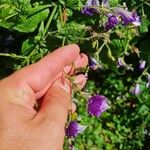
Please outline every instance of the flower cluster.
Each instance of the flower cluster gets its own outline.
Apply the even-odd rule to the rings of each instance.
[[[107,20],[104,25],[105,31],[107,31],[114,28],[116,26],[120,23],[123,25],[125,25],[132,24],[136,26],[140,26],[141,25],[141,21],[140,18],[135,11],[131,12],[126,8],[118,7],[110,7],[109,4],[109,0],[103,0],[101,6],[104,8],[106,8],[110,10],[108,14],[106,14],[107,18]],[[87,0],[87,1],[83,9],[82,8],[82,13],[86,15],[91,16],[95,14],[96,13],[100,13],[100,5],[99,0]]]
[[[130,90],[130,93],[134,95],[138,95],[142,93],[141,89],[141,85],[138,81]],[[140,60],[139,62],[138,69],[141,71],[146,72],[142,70],[146,70],[146,61],[144,60]],[[146,86],[148,89],[150,86],[150,76],[148,73],[147,77],[147,81],[148,79]],[[142,74],[141,76],[145,75],[146,74]]]
[[[101,95],[95,95],[97,96],[93,96],[89,98],[88,102],[88,106],[87,110],[89,115],[92,116],[100,117],[102,113],[108,109],[109,108],[108,103],[108,101],[106,97]],[[67,127],[66,128],[65,132],[67,137],[70,138],[74,138],[76,137],[81,133],[88,127],[80,124],[76,121],[71,121]],[[70,150],[73,150],[74,149],[74,145],[73,147],[72,142],[69,146]]]
[[[141,21],[139,16],[138,15],[135,11],[131,12],[129,11],[127,7],[111,7],[109,3],[109,0],[102,0],[102,3],[100,4],[99,0],[87,0],[87,1],[83,8],[81,12],[86,15],[91,17],[91,16],[99,14],[104,10],[102,9],[106,9],[105,14],[103,11],[103,13],[105,17],[103,18],[106,18],[102,24],[104,28],[104,31],[108,31],[115,28],[119,24],[123,26],[131,25],[131,24],[135,26],[139,26],[141,25]],[[108,108],[109,110],[108,100],[105,96],[101,95],[94,95],[89,98],[88,101],[87,107],[87,111],[90,117],[91,116],[100,117],[104,111],[105,112]],[[69,139],[73,139],[83,132],[86,128],[86,126],[80,124],[75,120],[71,120],[65,130],[66,135]],[[95,58],[91,57],[89,57],[89,68],[93,70],[95,70],[99,68],[100,64]],[[137,82],[134,87],[130,90],[130,93],[137,95],[141,93],[140,86],[141,85]],[[123,55],[122,57],[121,55],[119,59],[118,57],[117,65],[118,69],[120,67],[130,67],[125,63]],[[145,69],[146,61],[141,60],[139,66],[140,71]],[[149,74],[148,80],[147,87],[150,87],[150,76]],[[72,143],[70,143],[70,150],[71,150],[75,149]]]

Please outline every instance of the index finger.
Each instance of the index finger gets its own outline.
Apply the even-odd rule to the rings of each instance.
[[[27,86],[28,86],[36,93],[41,91],[58,73],[62,71],[64,67],[72,63],[78,57],[79,53],[80,50],[78,46],[74,44],[66,46],[59,48],[36,63],[26,67],[15,73],[9,77],[8,76],[9,81],[8,83],[10,88],[10,86],[11,84],[13,88],[17,87],[18,89],[18,85],[22,87],[22,85]]]

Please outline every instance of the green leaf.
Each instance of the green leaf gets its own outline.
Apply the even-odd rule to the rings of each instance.
[[[10,23],[5,21],[1,22],[0,23],[0,27],[2,27],[8,29],[12,28],[14,25],[14,23]]]
[[[63,0],[59,0],[59,2],[60,4],[65,5],[65,1]]]
[[[34,14],[39,12],[49,7],[51,5],[40,5],[40,6],[32,8],[32,9],[29,10],[31,11],[28,11],[29,15],[34,15]]]
[[[43,36],[44,26],[44,21],[42,21],[39,28],[38,35],[40,38]]]
[[[70,22],[72,23],[68,23],[63,26],[61,26],[59,22],[57,25],[58,29],[58,32],[57,37],[61,39],[66,38],[67,43],[78,43],[80,40],[80,38],[84,37],[85,33],[86,33],[85,29],[85,25],[79,24],[75,22]]]
[[[110,6],[113,6],[114,7],[118,5],[120,1],[121,0],[110,0],[109,2]]]
[[[145,33],[148,32],[148,27],[150,24],[150,20],[149,20],[146,18],[142,18],[142,23],[140,27],[140,31],[141,33]]]
[[[78,0],[66,0],[66,5],[68,6],[72,6],[78,3]]]
[[[20,10],[18,11],[24,14],[28,13],[31,8],[32,8],[30,2],[30,0],[1,0],[0,4],[5,4],[10,5],[17,8],[17,10]]]
[[[138,113],[142,115],[143,114],[146,112],[146,114],[149,110],[149,108],[145,105],[143,104],[139,109]]]
[[[19,24],[12,29],[17,30],[20,32],[24,32],[28,33],[29,32],[33,32],[37,27],[40,22],[44,20],[48,17],[49,11],[50,10],[46,9],[41,11],[37,13],[36,13],[29,18],[24,22],[20,24]]]
[[[35,48],[36,43],[34,42],[34,38],[31,38],[27,39],[27,40],[23,42],[21,50],[21,54],[24,56],[25,56],[29,55],[31,51]]]
[[[5,21],[9,16],[13,16],[12,15],[17,13],[16,8],[14,5],[8,4],[7,3],[5,4],[0,5],[0,21],[4,21],[3,20]]]

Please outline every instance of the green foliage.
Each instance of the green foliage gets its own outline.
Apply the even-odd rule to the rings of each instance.
[[[110,101],[111,108],[107,112],[103,113],[100,118],[90,117],[87,113],[86,107],[86,103],[87,99],[83,96],[81,94],[77,94],[76,99],[79,101],[76,101],[78,108],[77,112],[80,117],[79,121],[83,124],[88,126],[83,135],[82,133],[76,140],[75,145],[77,150],[86,150],[84,149],[93,150],[103,150],[101,149],[110,150],[140,150],[143,146],[143,142],[145,138],[144,133],[146,129],[149,129],[149,125],[148,118],[150,118],[150,113],[149,115],[150,107],[144,102],[149,100],[149,93],[150,95],[149,89],[143,88],[141,96],[133,96],[130,94],[128,94],[129,88],[127,85],[132,85],[131,74],[129,73],[122,76],[116,76],[114,73],[110,72],[107,74],[105,74],[105,80],[101,79],[100,81],[96,79],[95,84],[92,80],[88,82],[86,86],[85,92],[92,94],[93,93],[101,94],[107,96]],[[103,86],[99,86],[100,83],[103,82]],[[95,73],[91,76],[95,77]]]
[[[140,27],[135,27],[131,25],[127,26],[119,25],[108,32],[104,31],[104,25],[107,19],[105,13],[109,10],[100,8],[100,13],[92,16],[82,15],[81,10],[85,4],[86,0],[53,0],[49,1],[43,0],[0,0],[0,67],[0,78],[4,77],[16,70],[33,63],[44,57],[49,52],[59,47],[72,43],[76,43],[81,47],[81,51],[89,55],[87,56],[94,57],[98,62],[99,66],[102,66],[103,70],[98,70],[94,72],[90,71],[90,75],[89,80],[84,91],[85,92],[91,94],[96,93],[104,95],[109,99],[110,105],[110,109],[99,118],[89,117],[86,111],[86,107],[87,99],[81,93],[77,93],[75,101],[78,107],[77,111],[79,116],[78,122],[88,126],[84,133],[75,140],[75,150],[141,150],[144,146],[144,150],[149,150],[144,143],[149,137],[146,131],[150,132],[150,96],[149,89],[145,86],[147,82],[146,78],[150,65],[150,40],[149,36],[150,22],[150,4],[149,0],[142,1],[140,0],[110,0],[110,6],[115,7],[121,5],[125,2],[130,11],[136,10],[141,17],[142,23]],[[17,47],[10,46],[6,47],[3,43],[3,38],[9,37],[9,34],[14,36],[17,41]],[[142,92],[140,95],[134,96],[129,93],[130,88],[136,83],[140,83]],[[140,59],[146,60],[148,68],[142,72],[137,69],[139,64],[138,65]],[[122,58],[124,61],[124,67],[118,67],[118,58]],[[65,150],[68,150],[67,140],[64,147]]]
[[[61,39],[65,38],[66,42],[66,43],[70,44],[71,43],[78,43],[80,40],[81,39],[85,36],[85,25],[82,25],[75,22],[71,22],[71,23],[66,24],[62,26],[60,25],[58,25],[58,30],[57,37]]]
[[[147,61],[147,62],[150,67],[150,51],[149,50],[150,44],[149,40],[146,40],[140,43],[140,48],[142,52],[141,55],[142,58]]]
[[[49,11],[47,8],[49,5],[43,5],[32,8],[30,2],[28,1],[8,1],[1,4],[0,9],[0,26],[5,28],[10,29],[16,30],[20,32],[32,32],[37,28],[38,24],[44,20],[48,17]]]

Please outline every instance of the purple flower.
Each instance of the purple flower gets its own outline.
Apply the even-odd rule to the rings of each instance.
[[[92,70],[96,70],[98,66],[98,63],[96,59],[92,57],[90,57],[89,60],[89,66]]]
[[[83,9],[82,10],[82,14],[89,15],[87,16],[92,16],[94,13],[98,13],[98,9],[94,8],[89,8],[92,6],[100,6],[99,0],[87,0],[87,1]]]
[[[141,60],[139,66],[140,71],[141,70],[145,69],[146,63],[146,61],[145,60]]]
[[[137,26],[140,26],[141,24],[140,18],[137,14],[136,12],[131,12],[127,10],[122,9],[124,8],[116,7],[114,10],[114,12],[120,16],[121,16],[121,17],[123,21],[123,25],[127,25],[131,23],[132,23]]]
[[[97,96],[93,96],[89,98],[88,105],[88,111],[89,115],[95,116],[98,117],[105,111],[109,108],[107,101],[107,98],[105,96],[99,95],[95,95]]]
[[[117,16],[110,14],[108,14],[108,20],[105,25],[105,30],[107,31],[114,28],[119,22],[119,18]]]
[[[131,94],[136,95],[140,94],[141,93],[140,86],[138,83],[134,86],[136,87],[133,87],[130,91]]]
[[[146,85],[147,88],[150,88],[150,75],[149,73],[147,77],[148,81]]]
[[[83,132],[87,127],[82,125],[81,125],[75,121],[71,121],[68,127],[67,127],[65,132],[67,137],[69,138],[74,137],[75,137],[79,134]]]
[[[147,77],[148,81],[149,83],[150,81],[150,75],[149,73]]]
[[[136,21],[132,22],[135,26],[140,26],[141,24],[141,19],[136,12],[132,12],[132,15],[135,20]]]

